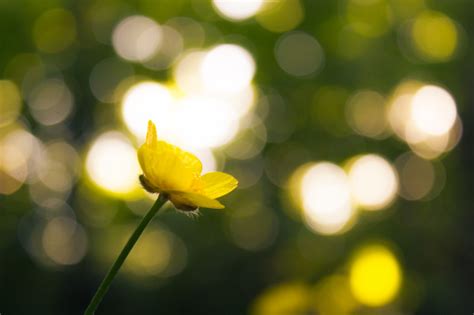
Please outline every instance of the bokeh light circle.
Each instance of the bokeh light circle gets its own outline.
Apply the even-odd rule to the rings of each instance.
[[[343,169],[336,165],[328,162],[320,162],[307,169],[301,180],[301,197],[304,215],[305,220],[309,227],[320,233],[327,234],[333,234],[341,231],[349,221],[354,213],[354,210],[351,203],[350,185],[349,180]]]
[[[148,120],[154,121],[157,126],[158,131],[165,129],[170,122],[169,113],[173,100],[170,92],[164,85],[151,81],[144,81],[135,84],[128,89],[123,97],[122,104],[122,117],[129,130],[140,139],[144,139],[146,134]]]
[[[357,33],[363,36],[371,38],[381,36],[389,30],[393,23],[391,8],[389,1],[383,0],[349,0],[344,3],[346,3],[345,12],[347,21],[352,29]]]
[[[392,301],[397,295],[400,289],[402,280],[402,271],[396,257],[389,249],[382,245],[371,245],[363,248],[357,252],[350,266],[350,284],[351,290],[355,298],[360,302],[368,306],[377,307],[384,305]]]
[[[44,125],[48,126],[57,124],[63,122],[72,113],[74,106],[74,99],[72,93],[62,80],[55,79],[51,79],[42,82],[32,90],[28,98],[28,104],[30,108],[31,114],[35,120]]]
[[[459,45],[459,31],[457,26],[454,21],[443,13],[430,10],[426,10],[416,16],[411,26],[411,34],[412,44],[417,56],[426,61],[433,62],[445,62],[452,58],[456,52]],[[433,32],[438,36],[432,36]]]
[[[176,104],[174,112],[175,121],[173,137],[176,143],[186,148],[212,148],[221,146],[229,142],[236,136],[239,126],[236,115],[231,106],[227,105],[220,100],[212,98],[202,97],[188,97],[181,100]]]
[[[138,187],[138,176],[140,173],[140,168],[137,158],[135,149],[121,133],[113,131],[109,131],[101,135],[94,141],[87,154],[86,161],[86,171],[92,181],[101,188],[111,193],[121,195],[127,195],[135,191]]]
[[[238,21],[247,19],[255,15],[263,5],[264,0],[213,0],[212,3],[217,12],[226,19]]]
[[[0,127],[5,126],[15,121],[20,114],[21,106],[21,97],[20,92],[18,88],[13,81],[5,80],[0,80],[0,113],[1,111],[0,120]]]
[[[48,53],[60,53],[72,45],[76,38],[76,23],[75,18],[71,12],[67,10],[57,8],[46,11],[36,19],[33,28],[33,40],[40,51]]]
[[[383,136],[386,131],[388,124],[386,117],[385,99],[382,95],[374,91],[366,90],[359,91],[349,99],[346,105],[346,114],[347,120],[350,125],[357,133],[368,137],[377,138]]]
[[[411,114],[415,124],[421,131],[431,135],[441,135],[447,133],[454,124],[457,116],[456,104],[452,96],[447,91],[440,87],[431,85],[420,88],[413,96]]]
[[[26,180],[28,175],[28,157],[23,150],[13,143],[9,143],[6,141],[0,141],[0,151],[2,152],[0,155],[0,194],[7,195],[13,194],[15,192],[21,187]]]
[[[436,169],[432,162],[421,158],[411,152],[407,152],[396,159],[396,164],[400,177],[400,195],[407,200],[419,200],[425,198],[433,189],[437,180]]]
[[[317,40],[307,33],[301,31],[297,31],[283,35],[276,44],[275,49],[275,57],[280,67],[287,73],[295,77],[308,76],[314,74],[319,70],[320,70],[324,62],[324,52]]]
[[[251,54],[245,49],[240,46],[232,44],[217,45],[207,53],[202,63],[201,70],[201,74],[203,79],[204,87],[210,90],[215,90],[221,92],[236,92],[243,89],[250,84],[255,73],[255,62]]]
[[[298,26],[304,20],[305,10],[300,0],[280,0],[276,1],[265,1],[265,4],[255,17],[261,26],[270,31],[280,33],[292,30]]]
[[[137,15],[128,17],[121,21],[115,28],[112,35],[112,43],[115,50],[120,57],[130,61],[137,61],[141,62],[150,59],[160,46],[162,39],[162,32],[160,26],[152,19],[142,16]]]
[[[450,93],[445,89],[435,85],[428,85],[421,82],[411,81],[405,81],[398,85],[393,94],[390,101],[387,113],[390,126],[397,136],[404,140],[416,154],[425,159],[434,159],[456,146],[462,134],[462,123],[457,114],[457,110],[455,102]]]
[[[202,63],[206,55],[205,51],[191,51],[181,56],[174,67],[173,75],[176,83],[180,90],[188,94],[200,94],[204,89],[204,83],[202,82],[201,69]]]
[[[54,263],[61,265],[71,265],[76,264],[82,260],[86,254],[88,242],[87,241],[87,236],[84,230],[74,219],[66,217],[56,217],[47,223],[43,231],[42,238],[42,246],[45,253]]]
[[[398,177],[395,170],[387,160],[375,154],[369,154],[358,157],[351,164],[348,174],[351,186],[352,195],[355,203],[365,209],[372,210],[377,210],[383,208],[393,201],[398,191]]]

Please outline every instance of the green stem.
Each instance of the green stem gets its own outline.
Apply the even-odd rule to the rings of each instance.
[[[92,315],[96,310],[98,306],[107,292],[109,288],[112,281],[118,272],[122,265],[144,230],[149,223],[160,209],[166,202],[168,199],[165,194],[160,194],[159,197],[147,214],[145,215],[140,223],[129,239],[114,263],[103,280],[91,301],[84,313],[84,315]]]

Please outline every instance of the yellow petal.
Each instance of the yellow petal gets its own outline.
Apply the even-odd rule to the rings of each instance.
[[[157,141],[155,145],[151,147],[146,144],[139,148],[138,153],[138,159],[145,176],[150,182],[153,185],[157,187],[162,191],[176,190],[185,191],[189,189],[197,177],[198,176],[193,169],[184,163],[180,150],[173,146],[162,141]]]
[[[182,150],[176,147],[175,148],[179,151],[177,152],[180,156],[180,158],[185,165],[192,170],[195,174],[199,176],[201,174],[202,170],[202,164],[200,160],[194,155],[191,153]]]
[[[155,125],[150,119],[148,123],[148,128],[146,137],[146,141],[144,145],[148,146],[151,149],[155,149],[159,145],[167,145],[171,147],[175,153],[185,166],[189,168],[198,175],[200,175],[202,171],[202,164],[200,160],[194,155],[188,152],[184,151],[177,147],[162,141],[158,141],[156,129]]]
[[[187,207],[190,208],[194,208],[199,207],[215,209],[221,209],[225,207],[220,202],[216,200],[200,194],[195,193],[178,191],[173,191],[175,192],[170,192],[170,199],[175,205],[178,209],[182,209]]]
[[[149,120],[146,141],[138,150],[138,157],[140,164],[145,176],[150,183],[161,191],[178,190],[182,191],[189,190],[200,174],[202,170],[202,165],[199,159],[193,155],[163,141],[158,141],[157,137],[156,128],[153,122]]]
[[[151,146],[153,146],[158,142],[156,128],[155,124],[150,120],[148,122],[148,126],[146,138],[146,145]]]
[[[208,197],[213,199],[220,197],[229,193],[237,187],[238,181],[232,176],[228,174],[221,172],[212,172],[204,175],[200,178],[203,184],[202,193]]]

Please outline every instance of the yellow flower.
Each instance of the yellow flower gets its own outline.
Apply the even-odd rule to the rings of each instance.
[[[140,180],[145,189],[150,192],[166,194],[176,208],[189,211],[194,210],[200,207],[219,209],[225,208],[216,198],[220,197],[229,193],[237,187],[238,181],[231,175],[221,172],[211,172],[201,176],[202,169],[202,165],[199,159],[192,154],[184,151],[177,147],[163,141],[158,141],[156,131],[156,126],[149,120],[146,141],[138,150],[138,159],[144,174],[140,176]]]

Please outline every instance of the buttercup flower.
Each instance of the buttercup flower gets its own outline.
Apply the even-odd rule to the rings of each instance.
[[[138,150],[138,159],[144,174],[140,176],[140,180],[144,188],[149,192],[156,193],[166,194],[175,207],[180,210],[191,211],[201,207],[217,209],[221,209],[225,207],[215,199],[229,193],[237,187],[238,181],[231,175],[221,172],[212,172],[202,175],[202,165],[199,159],[194,155],[168,143],[158,140],[155,125],[149,120],[146,141]]]
[[[93,314],[102,300],[113,280],[144,230],[165,203],[169,200],[180,210],[191,211],[201,207],[220,209],[225,207],[215,199],[229,193],[237,187],[238,181],[230,175],[222,172],[212,172],[201,176],[202,165],[199,159],[193,155],[163,141],[158,141],[155,125],[149,120],[146,141],[138,150],[138,157],[143,173],[139,178],[143,186],[147,191],[160,194],[156,201],[141,221],[130,237],[94,295],[84,314],[89,315]]]

